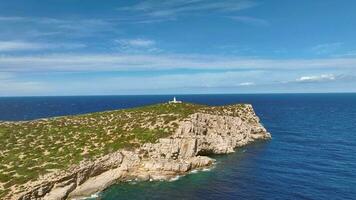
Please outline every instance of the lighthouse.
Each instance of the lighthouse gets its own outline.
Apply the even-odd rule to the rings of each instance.
[[[173,99],[174,100],[167,102],[171,104],[182,103],[182,101],[177,101],[175,96]]]

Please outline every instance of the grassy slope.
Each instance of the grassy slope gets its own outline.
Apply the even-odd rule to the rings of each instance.
[[[56,170],[67,169],[70,165],[77,164],[82,160],[86,158],[90,159],[124,148],[134,148],[145,142],[155,142],[158,138],[168,136],[173,133],[177,127],[180,120],[196,112],[203,112],[215,114],[222,114],[222,112],[232,115],[240,115],[236,108],[242,108],[244,105],[237,105],[221,107],[209,107],[200,105],[183,103],[185,104],[160,104],[130,109],[102,112],[81,115],[61,117],[22,122],[0,122],[0,198],[10,191],[9,188],[14,185],[18,186],[30,180],[34,180],[41,175]]]

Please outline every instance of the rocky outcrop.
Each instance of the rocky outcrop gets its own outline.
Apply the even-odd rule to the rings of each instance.
[[[258,118],[254,113],[251,106],[248,105],[249,110],[244,117],[238,117],[200,113],[193,114],[180,123],[174,134],[167,138],[161,138],[155,143],[147,143],[136,149],[131,151],[122,150],[105,156],[100,158],[95,161],[88,161],[82,162],[79,166],[73,167],[65,172],[50,174],[35,182],[31,182],[24,186],[28,192],[12,198],[21,200],[40,199],[56,200],[65,199],[74,199],[87,196],[103,190],[109,186],[119,181],[138,180],[146,181],[149,180],[168,180],[178,175],[182,175],[192,170],[211,166],[215,161],[207,156],[214,154],[224,154],[234,152],[234,148],[243,146],[258,139],[268,139],[272,137],[259,122]]]

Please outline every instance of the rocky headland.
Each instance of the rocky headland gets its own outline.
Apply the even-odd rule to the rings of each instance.
[[[206,168],[214,164],[214,160],[208,155],[233,153],[234,149],[248,144],[254,141],[270,139],[272,137],[261,124],[251,105],[243,104],[215,107],[187,104],[178,104],[174,105],[162,104],[153,108],[165,109],[169,112],[161,111],[156,120],[138,124],[143,134],[147,130],[161,129],[164,133],[156,133],[147,139],[147,135],[141,140],[142,136],[132,137],[129,143],[134,145],[120,147],[110,152],[80,160],[78,164],[72,164],[66,168],[50,171],[22,184],[13,184],[5,195],[6,199],[19,199],[23,200],[42,199],[52,200],[71,199],[79,199],[101,191],[113,184],[122,181],[137,180],[141,181],[158,180],[168,180],[178,175],[183,175],[194,169]],[[150,109],[144,108],[140,115],[148,114],[144,119],[149,118]],[[0,126],[0,128],[9,127],[10,122],[6,122],[7,125]],[[82,154],[89,151],[84,145]],[[125,110],[126,114],[130,115],[130,110]],[[164,120],[160,120],[159,116],[164,116]],[[130,126],[127,124],[119,124],[123,126]],[[113,116],[110,111],[108,115]],[[139,110],[131,109],[136,112]]]

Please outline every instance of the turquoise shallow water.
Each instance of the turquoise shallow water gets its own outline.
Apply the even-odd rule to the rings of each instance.
[[[123,183],[115,185],[100,193],[98,198],[106,200],[135,199],[356,199],[356,94],[288,94],[270,95],[194,95],[176,96],[184,101],[217,105],[242,102],[252,103],[266,128],[271,132],[273,139],[269,141],[255,143],[238,150],[232,154],[215,157],[218,163],[212,170],[190,174],[172,182],[159,182]],[[108,96],[106,97],[48,97],[26,98],[0,98],[0,120],[13,120],[32,119],[41,117],[83,113],[102,110],[116,109],[167,101],[173,96]]]

